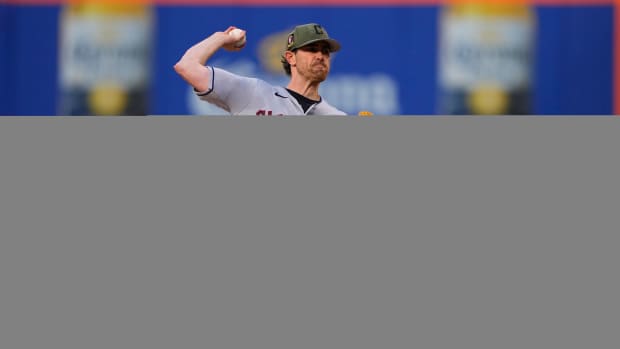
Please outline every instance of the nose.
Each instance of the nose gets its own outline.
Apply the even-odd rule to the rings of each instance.
[[[321,59],[325,59],[330,57],[330,53],[329,49],[325,48],[317,51],[317,57],[319,57]]]

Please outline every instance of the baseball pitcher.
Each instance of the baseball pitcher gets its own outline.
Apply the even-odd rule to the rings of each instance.
[[[232,26],[222,32],[218,31],[188,49],[174,67],[175,71],[193,87],[198,97],[223,109],[234,115],[346,115],[344,112],[328,104],[319,93],[319,86],[328,76],[330,69],[330,55],[340,49],[339,42],[329,37],[327,31],[319,24],[311,23],[296,26],[287,38],[286,49],[281,59],[284,71],[291,79],[286,87],[273,86],[260,79],[238,75],[219,68],[206,65],[207,61],[218,49],[223,48],[228,51],[237,51],[245,48],[246,38],[245,31]]]

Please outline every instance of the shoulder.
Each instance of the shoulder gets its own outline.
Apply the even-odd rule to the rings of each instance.
[[[221,80],[242,80],[253,81],[257,80],[257,79],[249,77],[234,73],[224,69],[218,67],[208,66],[212,71],[213,77],[214,79]]]

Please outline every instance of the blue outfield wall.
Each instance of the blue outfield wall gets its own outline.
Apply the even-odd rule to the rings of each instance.
[[[55,115],[57,104],[57,59],[59,11],[58,6],[37,6],[33,7],[7,6],[3,10],[7,25],[0,27],[6,39],[2,52],[0,60],[3,64],[0,69],[6,72],[6,79],[2,78],[0,91],[4,90],[5,94],[0,96],[0,115]]]
[[[538,22],[537,53],[535,69],[536,88],[535,109],[538,114],[613,114],[613,46],[614,8],[605,6],[594,7],[544,7],[537,10]]]
[[[8,14],[8,7],[4,5],[0,4],[0,115],[8,103],[8,91],[9,79],[7,70],[8,68],[8,55],[9,57],[8,42],[9,23]]]
[[[235,53],[219,51],[210,62],[238,72],[256,76],[284,85],[287,80],[274,58],[283,44],[282,35],[297,23],[319,22],[343,44],[343,50],[334,56],[331,75],[321,91],[334,104],[351,113],[366,109],[382,114],[435,114],[437,109],[437,42],[439,9],[435,6],[395,7],[290,7],[176,7],[164,6],[156,8],[156,17],[150,114],[206,114],[212,112],[207,103],[197,103],[186,83],[171,68],[186,49],[214,31],[226,29],[229,24],[248,30],[248,45],[243,51]],[[611,114],[613,105],[613,6],[591,6],[585,7],[536,7],[537,21],[536,55],[534,70],[534,114]],[[56,115],[58,108],[58,34],[60,9],[56,6],[21,7],[0,5],[0,115]]]
[[[364,109],[371,110],[381,114],[433,114],[435,109],[435,91],[437,7],[390,8],[319,8],[253,8],[231,14],[228,8],[172,8],[159,10],[157,66],[164,76],[157,78],[164,84],[156,87],[155,109],[164,113],[176,113],[178,105],[167,104],[166,99],[185,100],[187,90],[172,71],[164,72],[166,67],[170,67],[190,46],[215,30],[222,30],[232,25],[247,29],[249,42],[245,49],[239,53],[219,52],[213,58],[213,64],[221,64],[235,70],[261,74],[261,77],[275,82],[280,78],[282,84],[287,83],[280,64],[272,67],[278,71],[270,76],[263,68],[267,60],[262,57],[266,50],[279,50],[286,44],[286,33],[296,24],[314,22],[320,23],[328,30],[329,35],[339,40],[344,48],[333,57],[331,76],[322,88],[322,92],[330,102],[351,113]],[[271,44],[269,38],[273,35],[280,38]],[[194,105],[181,112],[192,112]]]

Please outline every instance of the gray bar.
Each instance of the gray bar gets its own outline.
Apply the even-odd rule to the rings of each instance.
[[[505,348],[615,348],[620,342],[620,303],[618,299],[620,176],[620,119],[609,117],[373,117],[256,118],[252,117],[64,117],[0,118],[0,347],[9,349],[172,348],[356,348],[490,349]]]

